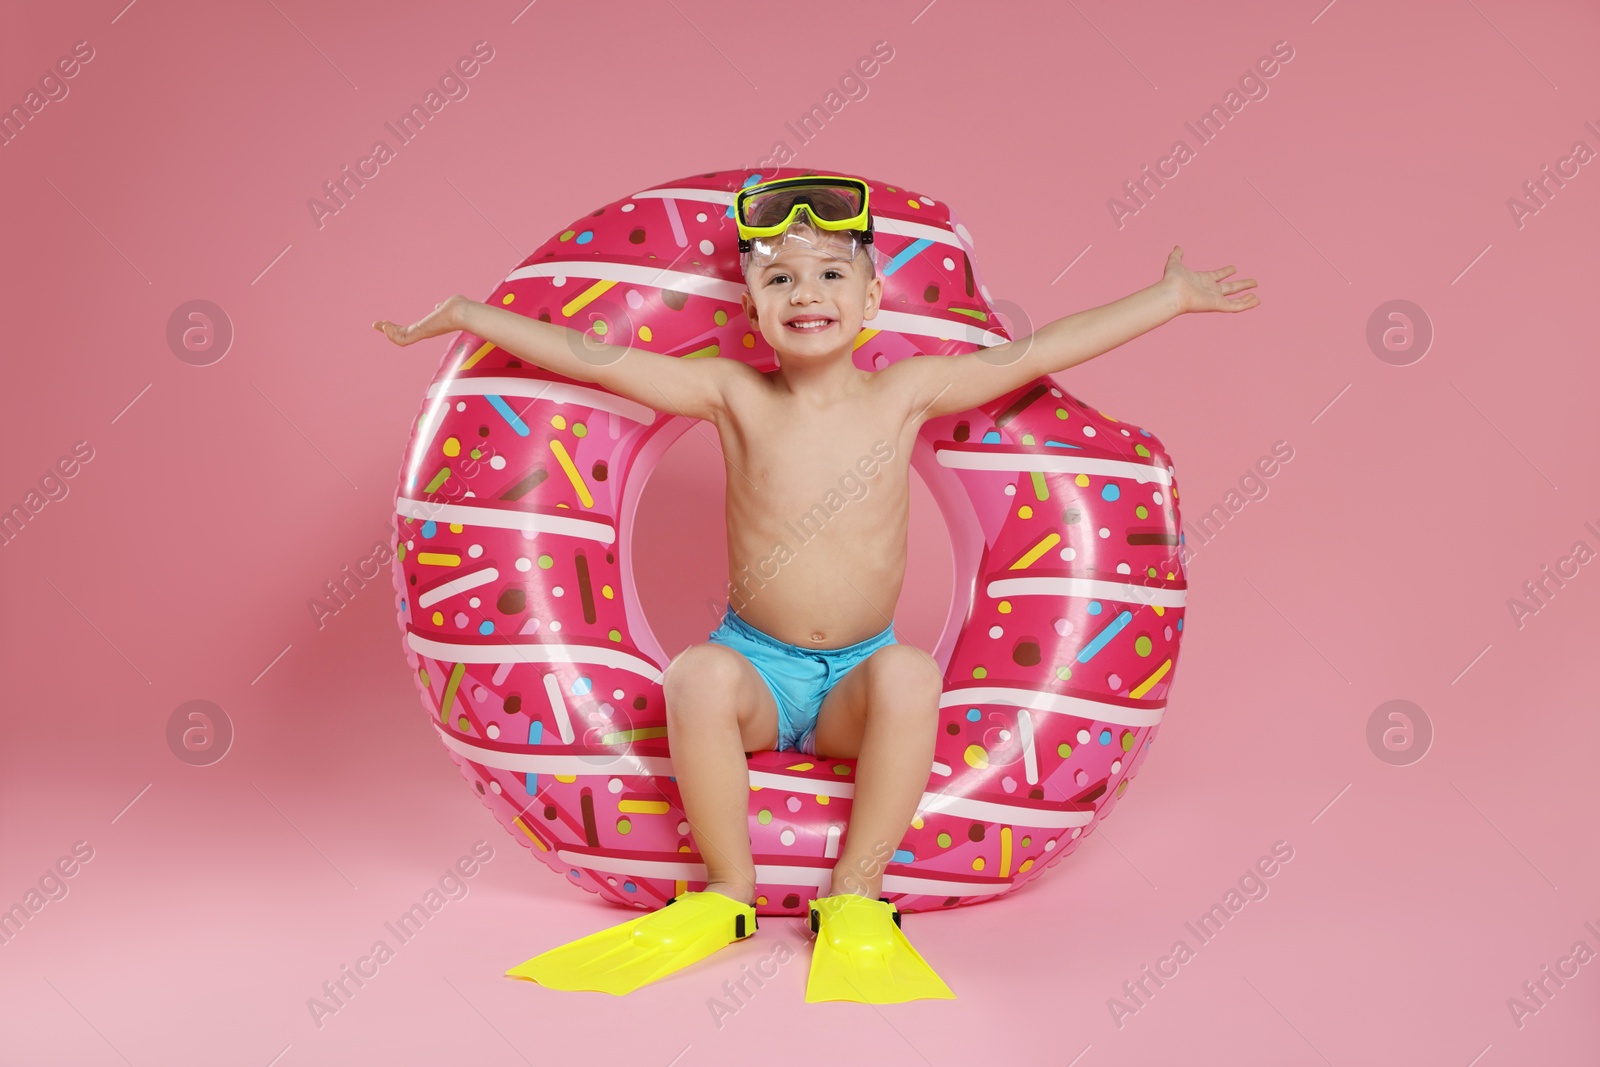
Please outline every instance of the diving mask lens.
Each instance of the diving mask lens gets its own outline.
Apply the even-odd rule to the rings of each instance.
[[[776,236],[751,238],[748,242],[749,250],[743,254],[744,268],[764,266],[776,258],[782,248],[787,246],[812,251],[842,262],[851,262],[863,247],[862,236],[855,231],[833,231],[821,230],[811,225],[808,215],[803,210],[794,223]]]

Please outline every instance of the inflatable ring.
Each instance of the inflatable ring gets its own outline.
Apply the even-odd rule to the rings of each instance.
[[[595,386],[544,371],[474,336],[453,340],[428,391],[400,472],[393,572],[404,649],[431,724],[466,778],[507,831],[571,883],[614,901],[653,909],[686,889],[703,888],[705,875],[671,775],[661,681],[667,662],[634,596],[631,533],[640,493],[656,461],[691,424]],[[956,593],[933,656],[945,674],[935,766],[911,827],[883,872],[882,893],[905,912],[980,903],[1017,889],[1073,850],[1122,795],[1151,747],[1172,685],[1182,631],[1186,588],[1174,470],[1157,438],[1080,403],[1046,377],[981,408],[925,422],[910,461],[937,501],[953,542]],[[744,319],[731,201],[742,184],[802,171],[704,173],[639,192],[593,211],[542,245],[495,288],[488,302],[616,342],[685,358],[730,357],[770,371],[775,354]],[[854,348],[859,368],[971,351],[1008,339],[973,266],[970,235],[939,200],[871,181],[884,298]],[[805,914],[807,899],[826,888],[852,808],[853,762],[768,750],[751,756],[749,814],[760,915]]]

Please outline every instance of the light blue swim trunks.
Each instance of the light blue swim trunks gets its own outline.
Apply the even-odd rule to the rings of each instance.
[[[892,623],[880,633],[855,644],[835,649],[806,649],[784,642],[746,623],[729,605],[719,626],[706,638],[710,642],[721,644],[744,654],[765,680],[774,697],[779,712],[777,751],[792,749],[814,755],[815,726],[822,701],[844,675],[879,648],[897,643]]]

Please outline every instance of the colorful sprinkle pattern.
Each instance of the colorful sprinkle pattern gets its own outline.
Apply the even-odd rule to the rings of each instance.
[[[567,880],[610,899],[652,909],[685,889],[703,888],[705,871],[683,816],[668,754],[661,675],[667,661],[636,607],[628,533],[647,470],[686,425],[588,383],[546,372],[466,334],[448,350],[422,409],[400,474],[394,578],[405,651],[429,719],[464,775],[506,829]],[[925,423],[912,462],[944,510],[957,562],[956,588],[976,591],[948,620],[934,657],[946,667],[936,764],[914,822],[884,872],[884,893],[904,912],[979,903],[1011,891],[1074,850],[1121,797],[1155,739],[1174,677],[1187,596],[1173,467],[1156,437],[1084,405],[1044,377],[982,408]],[[743,318],[731,196],[740,185],[804,170],[697,174],[605,205],[546,242],[505,279],[488,302],[598,338],[686,358],[732,357],[770,371],[775,356]],[[856,341],[857,366],[879,370],[897,359],[962,353],[1007,339],[971,264],[969,235],[941,201],[870,181],[885,288],[881,312]],[[769,751],[751,757],[750,819],[760,915],[799,914],[828,880],[850,813],[852,762]]]

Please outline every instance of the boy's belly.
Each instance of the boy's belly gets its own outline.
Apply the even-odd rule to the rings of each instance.
[[[729,601],[735,612],[753,627],[802,648],[842,648],[881,633],[892,620],[904,577],[906,557],[906,509],[874,509],[872,514],[835,514],[822,526],[790,520],[777,524],[755,523],[756,532],[741,536],[729,528]],[[898,511],[899,519],[881,513]]]

